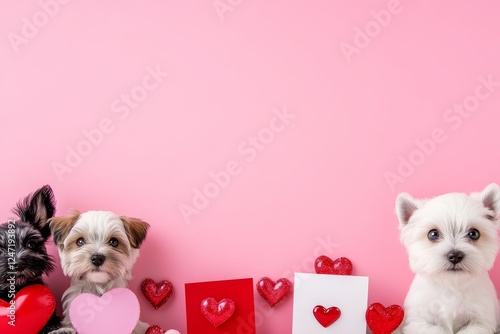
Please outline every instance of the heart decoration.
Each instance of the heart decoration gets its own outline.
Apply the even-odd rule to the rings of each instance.
[[[157,325],[151,325],[145,333],[146,334],[181,334],[176,330],[168,330],[166,331],[161,327]]]
[[[288,279],[284,278],[280,278],[275,282],[267,277],[265,277],[260,279],[257,283],[257,291],[266,302],[272,307],[276,306],[276,305],[284,300],[291,293],[292,289],[292,283]]]
[[[173,286],[171,282],[164,280],[158,283],[157,284],[153,279],[148,278],[142,281],[141,290],[143,294],[146,298],[153,306],[157,310],[169,300],[173,293]]]
[[[124,288],[114,288],[99,296],[89,293],[83,293],[74,298],[69,307],[69,317],[73,326],[79,334],[131,334],[139,321],[140,309],[139,301],[136,296],[131,290]]]
[[[344,275],[352,275],[353,268],[352,263],[348,258],[343,257],[333,260],[326,256],[323,255],[318,257],[315,261],[315,270],[317,274],[321,274]]]
[[[326,308],[320,305],[314,307],[313,312],[314,316],[319,323],[324,327],[328,327],[333,324],[336,320],[338,320],[341,315],[341,312],[339,308],[335,307]]]
[[[404,312],[403,308],[398,305],[392,305],[386,308],[382,304],[378,303],[373,303],[368,308],[365,315],[368,326],[373,334],[390,334],[397,329],[403,320],[404,316]]]
[[[49,288],[40,284],[35,284],[26,287],[18,291],[13,299],[15,304],[0,299],[0,333],[18,334],[37,333],[43,328],[51,317],[56,307],[56,300]],[[15,312],[10,309],[11,305],[15,305]],[[13,316],[11,319],[11,312],[13,312]]]
[[[219,303],[213,298],[210,297],[203,300],[201,304],[201,312],[216,328],[228,320],[233,314],[235,310],[235,304],[233,300],[229,299],[222,299]]]
[[[165,334],[166,332],[163,328],[157,325],[153,325],[149,327],[145,333],[146,334]]]

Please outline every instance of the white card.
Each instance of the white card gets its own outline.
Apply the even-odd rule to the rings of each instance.
[[[294,284],[293,325],[292,334],[366,334],[366,325],[365,314],[367,309],[368,295],[368,277],[319,274],[295,273]],[[318,305],[322,306],[326,309],[333,307],[340,309],[340,317],[333,323],[327,327],[322,326],[313,313],[313,309]],[[325,317],[327,318],[334,312],[331,312]]]

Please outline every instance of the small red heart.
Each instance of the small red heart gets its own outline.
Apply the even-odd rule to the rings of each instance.
[[[203,300],[201,304],[201,310],[203,314],[215,327],[219,326],[229,319],[233,314],[235,310],[235,304],[233,300],[229,299],[222,299],[219,303],[213,298],[210,297]]]
[[[141,286],[141,290],[144,295],[148,301],[152,304],[155,309],[157,310],[164,304],[169,300],[173,293],[173,286],[171,282],[164,280],[158,283],[151,279],[147,278],[142,282]]]
[[[148,328],[148,330],[144,333],[147,334],[165,334],[166,332],[163,328],[157,325],[153,325]]]
[[[291,293],[292,289],[292,283],[288,279],[284,278],[279,279],[275,282],[267,277],[265,277],[260,279],[257,283],[257,291],[262,297],[272,308],[282,301]]]
[[[317,274],[322,274],[345,275],[352,275],[353,269],[351,261],[347,258],[341,257],[333,261],[328,257],[323,255],[318,257],[315,261],[315,270]]]
[[[373,303],[368,308],[365,315],[368,326],[373,333],[374,334],[389,334],[396,330],[399,326],[403,320],[404,316],[404,312],[403,308],[398,305],[392,305],[386,308],[382,304],[378,303]]]
[[[341,312],[339,308],[335,307],[331,307],[327,309],[324,307],[320,305],[319,305],[315,307],[314,306],[313,313],[316,319],[322,326],[326,328],[333,324],[336,320],[338,320],[341,315]]]
[[[49,288],[43,285],[35,284],[26,287],[17,292],[14,298],[16,308],[12,319],[10,309],[11,303],[0,299],[0,333],[18,334],[37,333],[43,328],[51,317],[56,307],[56,300]],[[14,326],[8,323],[15,319]]]

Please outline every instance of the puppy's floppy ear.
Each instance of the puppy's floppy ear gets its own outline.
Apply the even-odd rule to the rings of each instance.
[[[49,185],[46,185],[30,194],[23,199],[19,201],[13,211],[13,212],[17,214],[22,221],[30,223],[41,232],[43,238],[47,239],[50,235],[50,229],[47,223],[49,218],[53,217],[55,210],[55,201],[53,191]]]
[[[64,217],[56,217],[49,219],[49,224],[51,232],[53,236],[53,240],[56,245],[62,250],[64,247],[64,241],[67,236],[73,227],[80,216],[80,212],[76,210],[72,210],[68,216]]]
[[[142,243],[146,237],[148,228],[149,228],[149,224],[139,219],[125,216],[120,216],[120,218],[124,224],[125,230],[131,245],[134,248],[139,248]]]
[[[492,211],[492,216],[488,218],[492,219],[490,220],[495,220],[499,218],[500,204],[500,188],[497,184],[493,183],[485,188],[481,193],[481,199],[484,206]]]
[[[407,193],[401,193],[397,196],[396,203],[396,207],[395,211],[398,217],[401,228],[407,225],[410,219],[414,213],[420,206],[419,201],[414,199],[412,196]]]

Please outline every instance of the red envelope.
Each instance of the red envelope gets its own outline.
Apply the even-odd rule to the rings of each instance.
[[[256,334],[254,300],[254,295],[253,291],[254,285],[252,278],[242,279],[206,282],[192,283],[185,284],[186,311],[187,329],[187,334],[233,334],[237,333],[246,334]],[[234,313],[225,321],[216,327],[206,318],[201,309],[203,300],[209,298],[214,298],[217,302],[227,298],[234,302]]]

